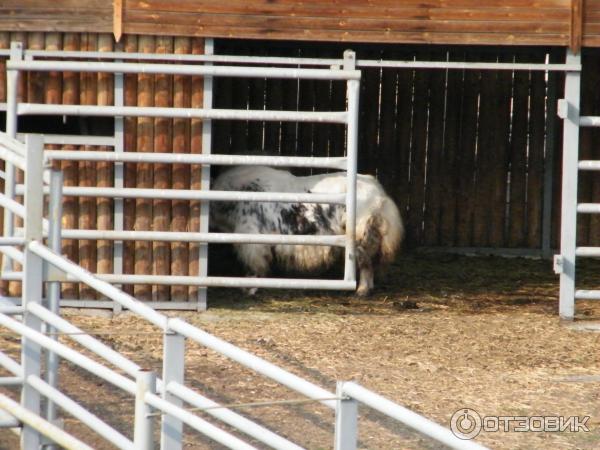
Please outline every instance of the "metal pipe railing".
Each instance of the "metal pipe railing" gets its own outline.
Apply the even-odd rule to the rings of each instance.
[[[466,450],[486,450],[486,448],[475,442],[458,438],[448,429],[408,409],[389,400],[384,397],[353,382],[340,383],[340,392],[345,395],[378,411],[386,415],[395,419],[420,433],[429,437],[453,449]]]
[[[346,195],[344,194],[268,192],[230,191],[193,191],[181,189],[166,189],[162,190],[156,189],[134,188],[82,187],[75,187],[69,186],[63,188],[63,194],[67,196],[90,197],[125,198],[139,198],[173,200],[193,200],[226,201],[273,202],[300,203],[314,203],[345,204]],[[16,194],[23,194],[26,188],[22,185],[16,185]],[[45,186],[43,190],[44,194],[50,194],[49,187]]]
[[[75,438],[61,429],[38,416],[3,394],[0,394],[0,409],[6,411],[20,421],[48,438],[66,450],[94,450],[90,446]]]
[[[120,62],[58,61],[9,60],[6,64],[8,70],[47,72],[57,70],[71,72],[120,73],[145,74],[162,74],[200,76],[250,78],[302,79],[319,80],[358,80],[362,77],[360,70],[340,70],[301,68],[255,67],[196,65],[156,64],[144,63],[146,64]]]
[[[198,118],[220,120],[265,121],[311,122],[322,123],[338,123],[343,124],[347,122],[347,111],[335,112],[291,111],[269,110],[245,110],[186,108],[115,106],[72,105],[25,103],[19,103],[17,109],[17,115],[61,115],[111,117],[118,116],[130,117],[177,118]]]
[[[47,398],[60,407],[69,414],[88,426],[93,431],[118,448],[125,450],[136,450],[132,441],[82,406],[65,395],[40,378],[35,376],[28,376],[26,382]]]
[[[277,167],[329,168],[342,170],[346,169],[347,157],[299,157],[277,156],[241,155],[207,154],[129,152],[117,153],[108,151],[46,150],[43,155],[47,160],[66,161],[99,161],[145,163],[201,164],[218,165],[263,165]]]

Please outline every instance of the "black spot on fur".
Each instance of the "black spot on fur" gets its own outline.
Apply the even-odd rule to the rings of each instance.
[[[303,204],[293,204],[288,208],[281,209],[281,223],[288,228],[290,234],[313,235],[317,233],[318,229],[316,224],[307,219],[306,214],[307,207]]]

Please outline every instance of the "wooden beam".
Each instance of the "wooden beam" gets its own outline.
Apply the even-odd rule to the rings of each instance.
[[[571,12],[570,47],[572,52],[576,54],[580,51],[582,43],[583,17],[583,0],[572,0],[571,5]]]
[[[116,42],[120,42],[119,41],[122,35],[122,28],[123,6],[123,0],[113,0],[113,32]]]

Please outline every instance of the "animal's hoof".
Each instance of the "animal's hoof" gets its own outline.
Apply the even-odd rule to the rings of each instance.
[[[364,288],[360,287],[356,290],[356,295],[360,297],[366,297],[370,296],[371,292],[372,291],[368,288]]]
[[[247,295],[251,296],[255,296],[258,290],[259,289],[255,287],[253,288],[249,288],[245,289]]]

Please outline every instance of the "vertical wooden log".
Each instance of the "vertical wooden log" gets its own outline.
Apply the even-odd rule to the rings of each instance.
[[[137,152],[152,152],[154,148],[154,120],[150,118],[138,118],[137,141]],[[147,241],[136,241],[135,248],[135,274],[152,274],[152,243]],[[152,200],[144,199],[136,199],[136,212],[134,230],[150,231],[152,226],[153,206]],[[138,106],[154,106],[154,76],[146,74],[138,74],[138,93],[137,100]],[[138,163],[137,170],[136,188],[153,188],[153,174],[152,165],[147,163]],[[151,36],[139,36],[138,41],[138,51],[144,53],[153,53],[155,49],[155,39]],[[152,285],[135,285],[134,290],[135,297],[141,300],[152,300]]]
[[[525,247],[526,243],[526,180],[527,176],[526,169],[528,125],[529,107],[529,88],[531,72],[517,71],[514,74],[512,125],[510,155],[510,190],[508,247]],[[523,62],[526,58],[522,55],[517,55],[515,62]]]
[[[154,151],[164,153],[172,151],[172,120],[168,118],[155,118]],[[154,104],[157,107],[168,107],[172,105],[172,76],[163,74],[155,76]],[[170,243],[155,241],[153,245],[153,273],[157,275],[168,275],[170,270]],[[154,231],[169,231],[171,219],[171,200],[155,200],[153,204],[153,220],[152,226]],[[154,164],[154,188],[160,190],[169,189],[171,185],[171,164]],[[152,287],[152,299],[158,301],[170,301],[170,287],[166,285],[157,285]],[[157,37],[155,53],[173,53],[173,39],[169,37]]]
[[[80,105],[93,105],[97,104],[98,82],[97,74],[93,73],[81,73]],[[79,199],[79,208],[78,225],[79,229],[93,229],[96,225],[96,209],[97,203],[95,198],[89,198],[83,197]],[[92,272],[96,272],[97,268],[97,242],[93,240],[81,240],[79,243],[79,264],[84,268]],[[96,165],[94,162],[84,161],[79,163],[79,186],[93,187],[96,183]],[[98,35],[93,33],[88,33],[83,36],[82,50],[93,51],[97,51]],[[81,283],[80,288],[80,298],[87,299],[94,299],[97,297],[95,290]],[[82,121],[83,130],[83,134],[89,134],[91,130],[88,122]],[[92,151],[96,148],[92,146],[84,146],[85,150]]]
[[[99,240],[97,243],[97,273],[113,273],[114,268],[113,251],[113,244],[111,240]],[[97,105],[114,105],[114,74],[100,73],[98,77]],[[97,203],[97,230],[112,230],[114,226],[113,217],[113,200],[109,198],[98,198]],[[113,163],[107,162],[99,162],[97,165],[96,182],[98,187],[114,187],[114,178]],[[108,52],[113,51],[113,36],[109,34],[101,34],[98,39],[98,51],[104,51]],[[103,151],[110,151],[110,147],[99,147],[98,150]]]
[[[0,102],[5,103],[6,101],[6,58],[0,58]],[[10,48],[10,33],[6,32],[0,32],[0,49],[6,49]],[[8,282],[4,281],[0,281],[0,295],[8,295]],[[0,207],[0,230],[3,230],[4,220],[4,209]],[[0,178],[0,192],[4,193],[4,179]],[[0,169],[4,171],[4,163],[3,160],[0,164]],[[2,260],[3,256],[0,256],[0,264],[3,264]]]
[[[175,118],[173,122],[173,136],[172,147],[174,153],[190,153],[190,119]],[[189,261],[189,245],[184,241],[171,243],[171,274],[179,276],[188,275]],[[189,108],[191,103],[191,77],[175,75],[173,85],[173,106],[177,108]],[[172,206],[171,231],[178,232],[183,232],[187,231],[190,209],[188,201],[174,200]],[[172,189],[190,189],[190,164],[172,164]],[[174,41],[174,53],[179,54],[189,54],[191,50],[191,43],[188,37],[177,37]],[[184,286],[172,285],[170,292],[170,298],[174,301],[188,301],[188,288]]]
[[[466,70],[464,80],[463,101],[461,120],[462,135],[461,136],[458,163],[460,176],[459,180],[458,197],[457,235],[459,246],[473,246],[473,214],[475,198],[474,185],[475,155],[477,143],[478,105],[481,77],[481,72],[472,70]],[[477,60],[477,55],[471,58],[467,55],[467,60]]]
[[[80,90],[80,81],[79,74],[75,72],[63,72],[62,104],[79,104]],[[79,205],[77,198],[73,197],[64,197],[63,202],[63,217],[62,224],[65,229],[75,229],[78,223],[77,218],[78,217]],[[61,166],[63,173],[63,180],[64,186],[77,186],[79,183],[79,170],[77,161],[62,161]],[[80,33],[65,33],[63,40],[63,50],[68,51],[75,51],[80,50]],[[63,241],[63,254],[73,261],[78,261],[79,255],[78,241],[70,239]],[[79,298],[79,286],[75,283],[62,283],[62,298],[71,299]],[[76,150],[78,146],[63,146],[67,150]]]
[[[29,77],[27,87],[27,97],[29,102],[36,103],[42,103],[44,100],[44,88],[46,73],[44,72],[29,72]],[[33,32],[28,34],[26,48],[32,50],[43,50],[45,46],[45,35],[41,32]]]
[[[124,150],[127,152],[133,152],[137,151],[137,137],[138,119],[135,117],[126,117],[124,123]],[[138,94],[137,86],[138,78],[137,74],[126,74],[124,80],[124,102],[125,106],[136,106]],[[125,274],[135,274],[135,250],[136,246],[134,241],[124,241],[123,268]],[[136,199],[124,199],[124,230],[134,230],[136,217]],[[135,188],[137,185],[137,166],[133,163],[126,163],[124,167],[124,186],[127,188]],[[138,38],[134,35],[126,35],[124,38],[124,51],[130,53],[134,53],[138,51]],[[126,292],[133,295],[134,291],[133,285],[128,284],[123,287]]]
[[[202,119],[191,119],[191,134],[190,147],[191,153],[202,153]],[[203,89],[204,81],[203,77],[192,77],[191,84],[191,108],[203,108]],[[199,274],[199,252],[200,246],[196,243],[190,244],[189,259],[189,275],[193,276]],[[194,201],[190,203],[190,209],[189,230],[198,232],[200,228],[200,201]],[[190,190],[201,190],[201,166],[193,166],[190,177]],[[201,38],[192,38],[191,47],[192,54],[204,54],[204,40]],[[189,288],[189,301],[195,302],[198,298],[198,287],[193,286]]]
[[[444,152],[442,173],[440,182],[443,187],[441,191],[441,202],[440,245],[450,247],[456,245],[457,240],[456,229],[458,193],[457,188],[460,175],[457,164],[460,136],[460,116],[462,108],[464,71],[451,70],[447,72],[446,111],[446,117],[444,141]],[[464,61],[465,54],[463,50],[449,51],[449,60],[454,61]]]

